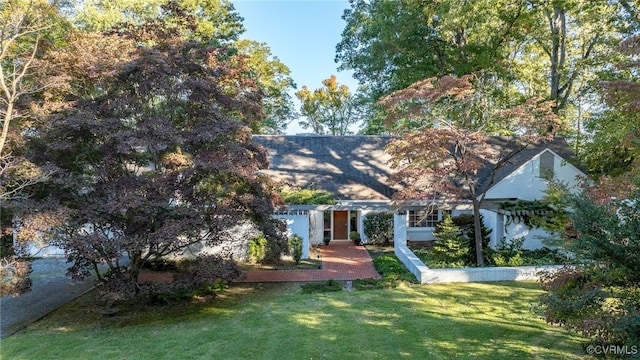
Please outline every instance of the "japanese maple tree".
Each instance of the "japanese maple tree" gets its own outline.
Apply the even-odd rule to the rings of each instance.
[[[259,174],[259,170],[267,166],[266,151],[251,139],[251,127],[262,118],[260,91],[249,77],[243,58],[226,49],[195,40],[185,40],[181,33],[196,30],[195,19],[174,3],[169,3],[162,8],[170,16],[149,20],[140,25],[124,25],[111,34],[82,34],[50,59],[60,65],[56,68],[71,74],[68,88],[48,95],[57,104],[32,140],[34,158],[40,162],[51,161],[61,168],[48,184],[40,188],[37,197],[41,211],[55,208],[58,221],[49,223],[50,233],[57,244],[64,248],[74,264],[70,270],[73,276],[85,277],[101,263],[106,263],[111,270],[119,269],[122,258],[128,260],[128,277],[135,284],[145,262],[183,251],[188,246],[199,243],[218,244],[229,238],[225,233],[242,220],[251,220],[270,241],[271,256],[276,259],[286,244],[281,234],[281,223],[272,219],[271,214],[280,198],[269,179]]]
[[[388,126],[394,128],[397,136],[386,149],[391,155],[391,164],[397,171],[393,178],[404,185],[404,189],[395,195],[398,200],[419,199],[423,200],[446,201],[470,200],[473,205],[476,257],[477,266],[484,266],[480,210],[487,189],[493,184],[496,171],[507,164],[516,154],[543,137],[552,137],[556,127],[559,122],[552,110],[552,104],[538,99],[532,99],[520,105],[498,108],[492,100],[490,91],[482,87],[481,77],[473,75],[460,77],[450,76],[422,80],[382,98],[379,102],[389,114],[386,119]],[[488,180],[477,176],[479,171],[490,167]],[[500,134],[498,145],[488,137]]]

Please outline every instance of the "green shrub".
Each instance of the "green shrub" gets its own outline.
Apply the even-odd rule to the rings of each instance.
[[[436,229],[433,234],[440,239],[433,242],[433,246],[429,252],[432,262],[436,264],[448,264],[448,267],[466,267],[469,263],[470,242],[469,238],[463,235],[461,229],[455,224],[450,216],[446,216],[445,219],[436,225]]]
[[[305,284],[301,286],[303,293],[316,293],[337,291],[341,291],[343,288],[343,284],[341,281],[333,280],[329,280],[324,282],[314,282]]]
[[[291,253],[296,265],[298,265],[299,264],[302,257],[303,249],[303,238],[296,234],[294,234],[290,237],[289,242],[289,246]]]
[[[377,245],[388,245],[393,240],[394,234],[394,221],[392,212],[372,212],[365,215],[363,221],[363,230],[370,243]]]
[[[359,233],[355,231],[351,231],[349,235],[350,239],[357,245],[361,245],[361,237]]]
[[[405,281],[415,283],[416,279],[414,275],[408,271],[404,265],[395,255],[390,254],[386,254],[373,258],[373,264],[376,270],[384,280],[401,281]]]
[[[265,257],[266,252],[266,248],[268,241],[263,235],[261,235],[254,238],[249,241],[249,257],[250,261],[257,263],[262,261]]]
[[[501,241],[496,250],[492,256],[492,262],[497,266],[522,266],[525,262],[522,256],[522,246],[525,240],[525,237],[517,237],[507,241],[504,237]]]
[[[462,214],[451,218],[454,224],[459,227],[462,235],[468,238],[469,244],[469,251],[465,263],[472,264],[476,264],[476,250],[475,235],[474,216],[471,214]],[[485,263],[490,263],[492,256],[492,250],[489,246],[491,230],[485,226],[483,216],[480,216],[481,228],[481,233],[483,249],[483,252]]]
[[[282,190],[281,193],[283,197],[286,204],[309,205],[332,205],[336,203],[336,197],[330,193],[323,190],[301,189],[293,190],[289,189],[287,190]]]

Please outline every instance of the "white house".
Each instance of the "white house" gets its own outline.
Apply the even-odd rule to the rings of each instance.
[[[402,229],[403,234],[395,234],[396,238],[417,241],[434,240],[433,231],[436,223],[442,219],[445,212],[455,215],[472,212],[472,207],[470,199],[461,199],[457,202],[419,201],[393,205],[392,196],[399,188],[393,188],[389,179],[393,172],[388,163],[390,156],[384,151],[391,138],[387,136],[325,136],[315,135],[293,136],[267,135],[253,138],[268,150],[270,167],[264,172],[285,186],[302,189],[308,188],[328,191],[339,199],[335,205],[310,205],[288,204],[274,215],[278,218],[286,220],[290,234],[295,233],[303,237],[306,249],[313,244],[320,244],[326,238],[333,240],[348,239],[350,232],[355,231],[366,241],[366,236],[363,231],[363,217],[371,211],[395,211],[396,229]],[[485,225],[492,230],[490,246],[495,246],[504,238],[525,237],[524,249],[534,249],[543,246],[539,237],[545,235],[544,231],[526,226],[519,218],[500,208],[499,204],[519,200],[534,200],[543,198],[546,187],[545,174],[552,174],[557,179],[571,186],[577,184],[577,176],[586,176],[580,169],[568,162],[574,155],[564,139],[557,138],[552,141],[542,141],[522,149],[513,147],[514,156],[496,172],[493,181],[489,181],[494,164],[487,160],[487,166],[479,171],[477,193],[486,193],[482,209]],[[498,137],[489,139],[493,146],[515,146]]]

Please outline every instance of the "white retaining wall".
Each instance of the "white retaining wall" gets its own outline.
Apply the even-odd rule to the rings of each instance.
[[[556,271],[562,267],[561,265],[549,266],[494,267],[476,268],[446,269],[430,269],[407,247],[406,226],[406,216],[396,214],[394,216],[394,253],[410,272],[414,274],[419,282],[423,284],[434,283],[469,282],[514,281],[537,280],[543,272],[552,272]]]

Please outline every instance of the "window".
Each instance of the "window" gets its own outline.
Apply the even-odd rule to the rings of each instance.
[[[554,155],[548,151],[544,151],[540,156],[540,163],[539,167],[540,171],[540,178],[554,177]]]
[[[413,210],[409,211],[409,227],[421,227],[434,228],[436,224],[442,220],[443,218],[444,211],[440,210],[432,209],[434,210]]]

